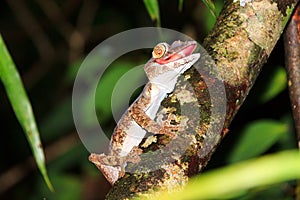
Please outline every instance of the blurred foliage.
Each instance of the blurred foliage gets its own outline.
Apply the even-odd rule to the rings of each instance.
[[[156,0],[144,0],[144,3],[150,16],[153,21],[157,21],[157,25],[159,28],[161,24],[160,21],[160,17],[158,1]]]
[[[265,152],[279,140],[284,135],[288,134],[288,126],[284,123],[278,121],[272,120],[262,119],[257,121],[248,123],[245,128],[240,132],[244,133],[239,137],[230,154],[227,159],[228,162],[231,163],[237,162],[258,156]]]
[[[220,199],[232,199],[235,197],[239,197],[243,196],[247,198],[247,194],[249,190],[255,187],[264,186],[281,182],[297,178],[300,178],[300,162],[298,149],[291,151],[285,151],[271,155],[265,156],[252,160],[246,161],[206,173],[192,178],[184,189],[172,192],[166,192],[162,194],[159,194],[157,199],[161,200],[184,199]],[[270,166],[272,166],[272,170],[270,170]],[[269,195],[266,199],[270,199]],[[201,187],[201,190],[197,189]]]
[[[28,98],[19,74],[15,65],[11,58],[0,33],[0,79],[3,83],[7,94],[15,114],[20,124],[23,129],[27,139],[33,152],[34,158],[43,177],[48,187],[52,191],[54,191],[53,187],[49,179],[45,165],[45,159],[41,141],[38,129],[36,124],[34,115]]]
[[[209,10],[211,14],[214,18],[217,18],[216,9],[214,2],[210,0],[203,0],[203,2]]]
[[[103,199],[110,187],[101,174],[87,159],[89,153],[81,143],[73,124],[71,100],[72,85],[79,67],[85,56],[99,43],[109,37],[122,31],[138,27],[155,26],[157,21],[152,21],[143,1],[97,1],[91,0],[83,1],[79,0],[65,1],[22,1],[9,0],[1,2],[0,11],[0,31],[17,66],[30,98],[45,149],[46,159],[50,178],[53,182],[56,193],[49,192],[31,160],[31,154],[21,128],[18,124],[9,104],[4,87],[0,90],[1,99],[0,110],[0,118],[2,130],[1,149],[0,180],[1,184],[0,199],[73,199]],[[282,66],[284,61],[282,44],[280,40],[250,93],[248,98],[236,116],[231,126],[230,131],[214,155],[206,171],[228,165],[232,162],[258,157],[262,155],[295,148],[296,144],[286,84],[286,76]],[[215,23],[215,19],[201,1],[176,1],[172,4],[168,1],[158,1],[156,12],[160,11],[160,23],[164,27],[179,31],[197,39],[200,43]],[[120,58],[112,64],[99,83],[96,105],[99,120],[105,131],[111,134],[115,124],[110,110],[111,92],[118,84],[119,77],[141,63],[145,63],[150,56],[151,50],[147,52],[136,51],[128,56]],[[234,197],[238,199],[269,199],[278,195],[287,200],[293,195],[294,182],[280,182],[278,178],[273,180],[274,185],[268,186],[258,184],[253,188]],[[119,98],[115,103],[118,108],[123,109],[124,103],[123,99],[135,99],[127,96],[126,90],[136,84],[143,75],[137,73],[135,80],[131,80],[124,86]],[[214,2],[218,14],[224,2],[219,0]],[[257,178],[261,172],[255,167],[250,175]],[[274,166],[267,166],[264,170],[272,170]],[[226,180],[226,184],[230,185],[233,178]],[[182,12],[177,8],[182,7]]]

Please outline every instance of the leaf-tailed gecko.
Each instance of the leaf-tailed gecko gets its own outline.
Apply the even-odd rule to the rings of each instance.
[[[108,155],[102,154],[96,154],[92,153],[89,157],[89,160],[94,163],[112,185],[125,174],[125,169],[127,162],[137,163],[141,160],[139,156],[142,152],[142,149],[138,148],[147,132],[155,134],[164,134],[173,137],[175,133],[171,131],[181,125],[171,125],[169,117],[166,121],[155,120],[160,104],[167,94],[172,92],[179,76],[193,65],[200,58],[200,53],[193,53],[198,43],[194,41],[175,41],[170,45],[166,43],[160,43],[155,46],[152,53],[152,58],[145,64],[144,69],[149,80],[149,81],[145,86],[141,94],[122,116],[117,125],[111,138]]]

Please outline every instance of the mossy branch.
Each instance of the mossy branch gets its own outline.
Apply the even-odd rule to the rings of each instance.
[[[189,84],[193,86],[193,91],[196,95],[201,115],[201,120],[195,121],[191,116],[189,127],[198,127],[193,130],[186,130],[187,136],[189,131],[197,131],[189,147],[181,157],[169,164],[161,165],[160,169],[148,173],[134,174],[127,174],[115,184],[107,196],[107,199],[126,199],[138,195],[142,195],[146,196],[153,191],[159,190],[169,190],[176,186],[185,185],[189,178],[197,174],[205,167],[211,156],[222,139],[228,131],[228,128],[234,116],[246,98],[257,77],[260,72],[263,65],[267,60],[285,27],[286,24],[297,1],[276,1],[263,0],[259,1],[252,1],[243,7],[231,1],[227,1],[213,29],[204,40],[204,46],[210,56],[215,62],[218,73],[216,76],[218,80],[210,78],[212,68],[209,63],[204,63],[203,72],[200,76],[194,68],[185,73],[186,76],[190,77],[189,82],[179,86],[173,91],[176,95],[187,89]],[[216,116],[212,119],[210,118],[212,105],[206,84],[213,84],[219,81],[225,85],[226,98],[226,115],[224,125],[221,119],[221,114]],[[169,109],[176,108],[176,104],[173,99],[169,97],[164,100],[163,105]],[[168,137],[158,137],[158,141],[155,146],[147,147],[147,150],[156,148],[168,141]],[[219,121],[224,128],[220,131],[214,128]],[[223,99],[216,99],[217,102]]]

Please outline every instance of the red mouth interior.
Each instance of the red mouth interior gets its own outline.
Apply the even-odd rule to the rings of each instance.
[[[187,47],[180,51],[169,56],[165,58],[160,58],[155,60],[157,63],[161,64],[165,64],[182,58],[188,56],[192,54],[196,47],[196,46],[197,45],[193,44],[188,46]]]

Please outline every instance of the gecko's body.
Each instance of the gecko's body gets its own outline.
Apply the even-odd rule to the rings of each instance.
[[[151,59],[145,64],[144,69],[149,80],[140,96],[137,99],[122,116],[115,129],[110,142],[109,155],[101,154],[91,154],[89,158],[99,169],[104,175],[108,181],[112,184],[125,174],[126,162],[131,162],[136,163],[140,161],[139,155],[143,152],[138,147],[148,131],[149,132],[155,134],[164,134],[171,137],[175,134],[170,130],[174,128],[175,125],[166,124],[169,122],[160,122],[154,121],[161,103],[168,93],[173,91],[179,75],[186,71],[188,69],[199,59],[200,55],[199,53],[192,54],[197,44],[195,41],[186,41],[188,42],[175,41],[171,46],[166,43],[160,43],[154,48]]]

